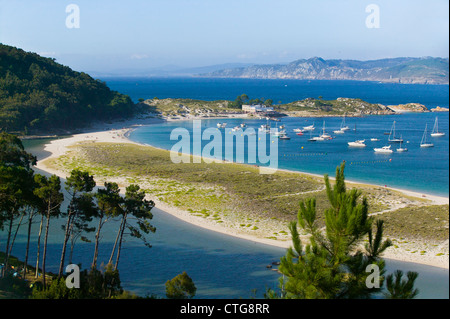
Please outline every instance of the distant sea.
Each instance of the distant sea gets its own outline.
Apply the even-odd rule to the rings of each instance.
[[[271,99],[276,103],[287,103],[311,97],[316,98],[322,96],[325,100],[335,99],[339,97],[360,98],[371,103],[380,103],[386,105],[408,103],[412,102],[421,103],[430,108],[438,106],[449,107],[449,85],[398,84],[373,82],[326,80],[274,80],[252,79],[202,78],[192,78],[101,78],[112,89],[128,95],[136,102],[139,98],[150,99],[155,97],[162,98],[186,98],[204,100],[234,100],[237,96],[245,93],[251,98],[260,98]]]
[[[279,124],[285,124],[287,132],[292,138],[288,141],[279,141],[279,168],[301,171],[323,175],[327,173],[333,176],[336,167],[343,161],[347,162],[346,177],[352,180],[448,197],[449,189],[449,113],[413,113],[391,116],[369,116],[362,118],[347,118],[346,123],[352,130],[343,135],[336,135],[336,140],[314,143],[308,142],[309,134],[297,137],[292,129],[313,124],[317,127],[313,135],[318,135],[324,123],[328,134],[339,128],[342,118],[284,118]],[[270,98],[276,103],[286,103],[311,97],[317,98],[321,96],[326,100],[341,97],[359,98],[368,102],[390,105],[414,102],[423,104],[430,109],[439,106],[449,108],[449,85],[418,85],[349,81],[314,81],[235,79],[175,78],[149,78],[145,79],[131,78],[121,79],[107,79],[107,83],[111,88],[129,95],[135,100],[142,98],[188,98],[204,100],[218,100],[223,99],[234,100],[236,96],[245,93],[251,98]],[[176,127],[182,127],[192,131],[192,123],[188,121],[142,127],[136,130],[129,136],[132,140],[170,150],[176,141],[170,141],[170,132]],[[385,133],[389,131],[396,120],[396,135],[402,135],[407,152],[388,155],[374,153],[373,148],[388,145]],[[258,128],[266,120],[251,120],[231,119],[220,121],[229,123],[227,127],[231,128],[244,122],[250,127]],[[436,115],[439,119],[439,129],[447,135],[438,139],[429,137]],[[432,148],[424,149],[419,146],[426,124],[429,138],[436,145]],[[363,149],[349,149],[347,142],[365,138],[367,147]],[[218,120],[203,120],[201,124],[205,127],[216,127]],[[398,143],[391,145],[394,150],[399,147]],[[373,142],[369,139],[378,137],[379,141]]]

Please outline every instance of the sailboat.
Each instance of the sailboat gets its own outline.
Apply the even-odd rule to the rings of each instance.
[[[326,139],[330,139],[332,138],[329,134],[325,132],[325,120],[323,123],[323,132],[320,136],[321,138]]]
[[[422,135],[422,139],[420,145],[420,147],[426,148],[433,147],[434,145],[434,144],[427,142],[427,136],[426,138],[427,128],[427,123],[425,129],[423,136]]]
[[[312,131],[310,131],[310,138],[307,140],[311,142],[319,141],[323,141],[324,139],[322,137],[318,136],[312,137]]]
[[[443,136],[446,134],[442,132],[439,132],[438,129],[438,117],[436,117],[435,122],[432,133],[431,134],[432,137],[438,137]]]
[[[402,142],[400,142],[400,146],[401,147],[397,148],[397,152],[405,152],[409,150],[406,148],[402,148]]]
[[[396,123],[394,120],[393,125],[391,129],[391,132],[390,132],[388,141],[391,143],[403,142],[403,139],[401,138],[396,138],[395,135],[395,123]]]
[[[345,125],[345,114],[344,112],[343,120],[341,124],[340,130],[345,132],[346,131],[351,129],[349,127]]]

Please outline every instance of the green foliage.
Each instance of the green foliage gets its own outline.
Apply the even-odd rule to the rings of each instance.
[[[0,291],[2,292],[6,292],[12,295],[13,298],[28,298],[31,294],[32,290],[29,286],[29,283],[18,277],[14,277],[12,274],[8,274],[4,277],[0,279]]]
[[[273,298],[304,299],[344,299],[369,298],[381,291],[384,282],[385,264],[380,255],[393,244],[388,240],[383,240],[383,221],[377,220],[374,235],[372,227],[374,219],[368,216],[368,204],[366,198],[360,198],[361,193],[358,189],[346,190],[344,175],[345,162],[336,171],[335,186],[331,186],[328,176],[325,176],[326,193],[331,207],[325,210],[325,230],[320,229],[317,224],[316,203],[315,199],[310,199],[301,202],[298,217],[298,222],[291,222],[289,226],[292,237],[293,246],[287,250],[286,256],[282,257],[279,270],[284,276],[281,282],[281,294],[268,290],[267,297]],[[367,270],[372,264],[379,270],[378,287],[369,285],[366,283],[371,272]],[[416,274],[406,283],[394,285],[402,292],[411,292]],[[297,225],[309,234],[310,241],[306,246],[302,244],[298,230]],[[401,296],[416,296],[412,293],[401,293],[393,295]],[[368,240],[363,251],[360,246],[367,236]]]
[[[167,298],[172,299],[191,299],[195,296],[196,290],[195,284],[192,280],[187,274],[188,273],[184,272],[178,275],[172,279],[167,281],[165,285],[166,285],[166,294]]]
[[[273,104],[273,100],[270,99],[264,100],[264,98],[249,99],[249,98],[246,94],[242,94],[242,95],[236,97],[235,101],[233,101],[228,104],[230,108],[242,109],[242,105],[245,104],[252,105],[256,105],[260,104],[263,105],[270,106]]]
[[[128,96],[110,90],[105,83],[94,79],[85,73],[76,72],[67,67],[57,63],[52,59],[42,57],[34,53],[30,53],[14,47],[0,44],[0,130],[17,131],[68,129],[83,126],[94,120],[105,120],[128,117],[134,113],[134,104]]]
[[[80,288],[67,288],[66,283],[66,278],[62,277],[58,279],[56,278],[52,280],[51,284],[44,288],[40,285],[36,285],[33,289],[31,296],[32,299],[99,299],[120,298],[124,291],[123,290],[120,283],[120,278],[118,270],[113,270],[112,265],[107,265],[103,271],[93,268],[89,270],[85,270],[80,273]]]
[[[384,293],[385,297],[389,299],[412,299],[416,297],[420,290],[414,288],[414,283],[418,276],[418,273],[414,272],[408,272],[406,280],[402,280],[403,274],[402,270],[398,270],[393,274],[388,275],[386,280],[387,288],[387,292]]]

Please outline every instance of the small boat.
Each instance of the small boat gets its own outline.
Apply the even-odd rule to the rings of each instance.
[[[309,137],[308,141],[313,142],[320,140],[323,140],[323,138],[317,137],[312,137],[312,131],[310,131],[310,139]]]
[[[400,142],[400,146],[401,147],[397,148],[397,152],[405,152],[409,150],[407,148],[403,148],[402,146],[402,142]]]
[[[353,142],[348,142],[348,145],[351,147],[366,147],[365,143],[364,145],[365,140],[357,140]]]
[[[374,141],[379,141],[379,139],[377,138],[372,138],[369,140]]]
[[[345,114],[344,112],[343,120],[341,124],[340,131],[346,132],[344,131],[350,130],[350,128],[349,127],[345,125]]]
[[[292,130],[295,132],[297,132],[301,133],[304,131],[301,129],[297,128]]]
[[[326,139],[332,139],[332,138],[329,134],[325,132],[325,120],[323,123],[323,131],[321,135],[320,136],[321,138]]]
[[[225,128],[227,124],[228,123],[217,123],[217,127],[220,128]]]
[[[239,126],[237,126],[232,129],[233,132],[241,130],[241,127]]]
[[[268,125],[261,125],[258,130],[260,131],[258,132],[270,133],[270,126]]]
[[[390,145],[388,146],[384,146],[381,148],[374,148],[374,151],[378,153],[391,153],[394,151],[390,149],[392,148],[391,147]]]
[[[311,131],[315,130],[314,124],[309,126],[303,127],[304,132],[305,131]]]
[[[244,123],[242,123],[240,124],[241,128],[247,127],[246,126],[246,124]]]
[[[278,138],[281,140],[290,140],[290,137],[285,134],[283,135],[282,135]]]
[[[283,130],[279,131],[275,131],[273,134],[274,137],[280,137],[286,135],[286,132]]]
[[[422,135],[422,139],[420,145],[420,147],[425,148],[433,147],[434,145],[434,144],[427,142],[427,135],[426,137],[427,129],[427,123],[425,129],[423,136]]]
[[[390,132],[388,141],[391,143],[395,143],[399,142],[397,143],[403,142],[403,139],[401,138],[396,138],[395,135],[395,123],[396,123],[394,120],[393,125],[391,129],[391,132]]]
[[[301,136],[303,135],[303,132],[297,132],[296,135]]]
[[[341,129],[339,130],[334,130],[333,133],[338,134],[344,134],[345,132],[345,131]]]
[[[439,132],[438,127],[438,119],[436,116],[435,122],[432,133],[431,134],[432,137],[440,137],[445,135],[445,133],[441,132]]]

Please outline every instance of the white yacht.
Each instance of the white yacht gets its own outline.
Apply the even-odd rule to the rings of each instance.
[[[436,116],[435,122],[432,133],[431,134],[432,137],[440,137],[445,135],[445,133],[441,132],[439,132],[438,127],[438,119]]]
[[[309,126],[303,127],[304,132],[305,131],[311,131],[315,130],[314,124]]]
[[[349,127],[345,125],[345,114],[344,114],[342,123],[341,124],[340,131],[346,132],[344,131],[350,130],[350,128]]]
[[[378,153],[391,153],[394,151],[391,148],[390,144],[389,146],[384,146],[381,148],[374,148],[374,151]]]
[[[365,143],[364,145],[365,140],[357,140],[353,142],[348,142],[348,145],[352,147],[366,147]]]
[[[395,135],[395,123],[396,123],[394,120],[389,136],[388,141],[391,143],[403,142],[403,139],[401,138],[396,138]]]
[[[225,128],[227,124],[228,123],[217,123],[217,127],[220,128]]]
[[[425,129],[423,136],[422,135],[422,139],[420,145],[420,147],[425,148],[433,147],[434,145],[434,144],[427,142],[427,123]]]
[[[372,138],[369,140],[374,141],[379,141],[379,139],[377,138]]]
[[[321,135],[320,136],[321,138],[326,139],[332,139],[332,138],[329,134],[325,132],[325,120],[323,123],[323,131]]]
[[[270,133],[270,126],[268,125],[261,125],[258,130],[260,131],[258,132]]]

